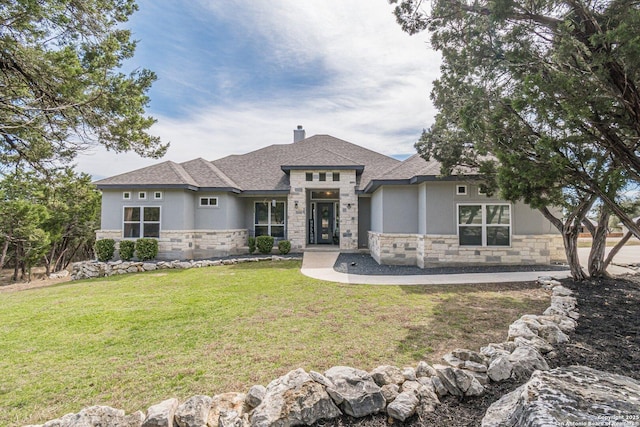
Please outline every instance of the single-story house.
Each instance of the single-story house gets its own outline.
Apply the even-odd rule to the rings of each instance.
[[[200,158],[182,163],[167,161],[148,167],[100,180],[95,183],[102,193],[101,229],[97,231],[97,238],[132,239],[147,237],[158,239],[160,259],[195,259],[238,254],[246,251],[248,236],[272,235],[276,240],[288,239],[293,250],[299,252],[321,245],[333,246],[341,251],[368,250],[379,263],[425,266],[472,263],[545,264],[556,259],[563,259],[562,239],[542,214],[522,203],[512,203],[482,194],[477,175],[440,177],[440,165],[416,155],[402,161],[328,135],[305,136],[305,130],[299,125],[292,143],[273,145],[251,152],[210,161]]]

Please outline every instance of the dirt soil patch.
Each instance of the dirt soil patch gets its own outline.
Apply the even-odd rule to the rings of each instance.
[[[556,346],[557,357],[547,360],[551,368],[562,366],[580,365],[628,376],[640,380],[640,317],[637,312],[640,305],[640,276],[626,276],[617,278],[595,280],[578,283],[566,279],[562,284],[573,290],[578,301],[578,308],[581,316],[575,332],[570,335],[571,341],[564,345]],[[518,387],[523,381],[510,380],[502,383],[493,383],[486,388],[486,394],[479,398],[461,400],[450,396],[441,399],[442,403],[434,413],[412,417],[404,423],[393,421],[393,426],[436,426],[459,427],[480,426],[484,414],[490,405],[502,396]],[[320,423],[317,426],[332,427],[380,427],[389,426],[391,421],[383,416],[374,416],[361,419],[355,419],[347,417]]]
[[[35,267],[32,269],[31,280],[29,281],[25,280],[21,280],[14,282],[12,279],[14,269],[4,269],[0,270],[0,293],[18,291],[27,289],[44,287],[66,282],[71,280],[70,275],[63,278],[50,278],[45,275],[45,267]]]

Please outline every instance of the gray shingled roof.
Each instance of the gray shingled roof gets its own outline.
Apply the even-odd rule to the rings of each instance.
[[[197,183],[185,170],[182,165],[176,163],[171,161],[166,161],[161,163],[97,181],[94,183],[99,187],[136,186],[187,186],[198,187]]]
[[[240,189],[240,187],[214,165],[210,162],[202,158],[198,158],[181,164],[188,173],[197,183],[198,187],[205,188],[227,188]]]
[[[364,188],[376,171],[389,168],[401,162],[395,159],[328,135],[316,135],[295,143],[280,145],[273,145],[242,155],[233,155],[211,162],[231,179],[239,184],[244,191],[289,190],[288,176],[282,171],[281,166],[308,165],[312,160],[316,166],[364,166],[364,171],[361,176],[359,188]]]
[[[437,161],[433,159],[427,161],[418,154],[414,154],[402,162],[385,171],[381,171],[374,179],[379,180],[399,180],[410,179],[416,176],[439,176],[441,173],[441,164]]]
[[[95,184],[103,188],[129,186],[184,186],[202,188],[236,189],[240,191],[289,191],[289,176],[282,170],[282,166],[321,166],[350,167],[360,170],[364,167],[358,183],[358,188],[364,188],[378,171],[387,170],[401,163],[397,160],[365,148],[328,135],[316,135],[294,143],[269,146],[246,154],[229,156],[210,162],[200,158],[179,164],[169,161],[98,181]]]

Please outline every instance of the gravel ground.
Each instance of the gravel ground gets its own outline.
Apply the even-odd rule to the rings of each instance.
[[[379,265],[369,254],[349,253],[341,253],[334,265],[334,270],[343,273],[365,275],[424,275],[447,274],[472,273],[516,272],[527,271],[565,271],[569,268],[564,265],[501,265],[467,266],[437,267],[422,269],[416,266],[403,266]]]

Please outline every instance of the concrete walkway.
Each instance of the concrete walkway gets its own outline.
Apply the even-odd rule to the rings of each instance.
[[[484,283],[517,282],[535,281],[541,276],[548,276],[560,279],[569,277],[569,273],[562,271],[509,272],[499,273],[442,274],[438,275],[357,275],[337,272],[333,268],[340,252],[304,252],[301,272],[306,276],[321,280],[347,284],[390,285],[418,285],[441,284],[461,284]]]
[[[338,251],[332,252],[304,252],[301,272],[306,276],[321,280],[347,284],[394,285],[460,284],[487,283],[521,282],[534,281],[543,276],[548,276],[560,279],[570,277],[569,271],[498,272],[492,273],[447,274],[431,275],[359,275],[336,272],[333,267],[339,255]],[[625,246],[614,259],[614,263],[629,264],[640,262],[640,246]],[[615,265],[611,265],[608,270],[611,275],[637,274],[634,270]],[[586,269],[589,248],[579,248],[582,267]]]

